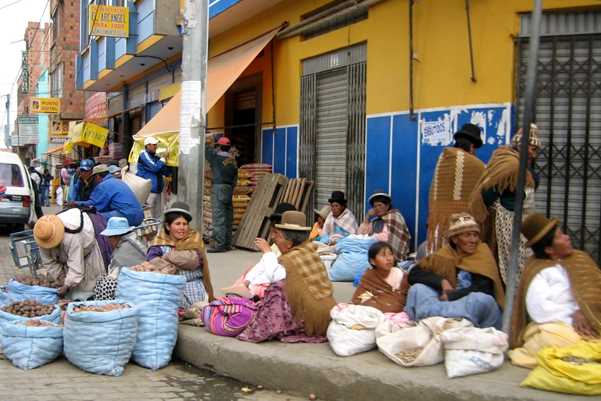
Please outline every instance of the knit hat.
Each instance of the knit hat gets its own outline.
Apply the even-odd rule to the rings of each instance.
[[[521,232],[526,237],[527,241],[526,246],[532,246],[542,239],[545,235],[558,226],[560,222],[556,219],[549,219],[541,214],[535,213],[530,215],[524,220]]]
[[[62,221],[57,215],[45,215],[36,222],[33,232],[34,238],[39,247],[45,249],[49,249],[57,247],[63,241],[65,229]]]
[[[535,124],[531,124],[531,128],[530,130],[528,144],[540,148],[542,144],[541,140],[539,136],[539,129]],[[521,142],[523,134],[522,128],[520,128],[512,138],[512,147],[517,149]]]
[[[304,213],[297,211],[288,211],[283,213],[281,223],[275,225],[276,229],[295,231],[311,231],[312,228],[306,226],[306,217]]]
[[[474,217],[467,213],[454,213],[449,218],[449,227],[447,233],[447,239],[457,235],[468,232],[476,232],[480,233],[480,228]]]

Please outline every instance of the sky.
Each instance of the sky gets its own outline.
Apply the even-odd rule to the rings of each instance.
[[[23,40],[24,34],[28,21],[41,22],[49,22],[49,6],[45,7],[50,0],[0,0],[0,126],[2,130],[0,134],[0,146],[3,147],[4,133],[4,128],[6,120],[5,108],[6,94],[11,92],[11,131],[17,111],[16,96],[17,86],[15,82],[21,63],[21,51],[25,49],[25,44]],[[44,14],[41,13],[45,9]]]

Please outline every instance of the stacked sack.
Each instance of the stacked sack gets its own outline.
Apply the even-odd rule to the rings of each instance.
[[[250,202],[250,196],[246,195],[236,195],[236,193],[233,197],[233,220],[232,229],[235,234]]]
[[[203,204],[203,239],[208,242],[212,236],[213,225],[212,218],[212,204],[211,200],[212,188],[212,173],[207,163],[205,163],[205,176],[204,181]]]
[[[253,193],[257,186],[259,181],[266,175],[272,173],[272,166],[268,164],[256,163],[252,164],[248,164],[241,166],[238,172],[238,183],[237,187],[240,194],[246,193],[249,197]]]

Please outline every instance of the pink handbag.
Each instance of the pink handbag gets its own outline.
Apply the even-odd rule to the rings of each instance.
[[[222,336],[234,337],[241,333],[252,320],[256,310],[256,304],[249,299],[233,295],[227,295],[229,296],[219,297],[203,308],[202,312],[202,316],[205,327],[211,333]]]

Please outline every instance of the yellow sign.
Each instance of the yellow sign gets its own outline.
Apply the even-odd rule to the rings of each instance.
[[[30,113],[35,113],[56,114],[60,113],[60,98],[32,98],[30,106]]]
[[[88,122],[82,122],[75,124],[70,124],[69,131],[69,141],[73,144],[89,144],[101,148],[103,148],[106,142],[109,130],[98,125]]]
[[[51,121],[51,129],[50,136],[53,137],[65,137],[68,135],[69,131],[69,122],[64,120],[55,120]]]
[[[129,11],[128,7],[122,7],[91,4],[88,11],[88,26],[89,34],[95,36],[103,36],[127,38],[129,34]]]

